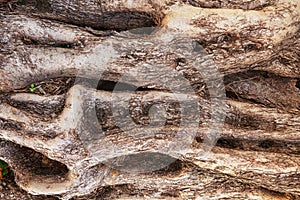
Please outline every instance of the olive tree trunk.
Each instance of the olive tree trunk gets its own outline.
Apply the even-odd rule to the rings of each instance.
[[[35,195],[52,195],[61,199],[287,199],[300,199],[300,9],[300,0],[217,0],[163,1],[97,0],[70,1],[50,0],[22,0],[16,1],[0,0],[0,150],[0,158],[9,163],[15,175],[16,183],[24,190]]]

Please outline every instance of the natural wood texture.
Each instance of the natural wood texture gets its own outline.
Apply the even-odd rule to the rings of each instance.
[[[0,158],[9,163],[15,173],[17,184],[26,191],[38,195],[55,195],[62,199],[146,199],[300,199],[300,133],[300,68],[299,64],[300,52],[300,4],[299,0],[231,1],[200,0],[182,1],[116,1],[96,0],[90,1],[25,0],[21,1],[0,1],[0,35]],[[30,84],[49,86],[56,80],[59,84],[67,80],[59,93],[44,91],[39,94],[29,92]]]

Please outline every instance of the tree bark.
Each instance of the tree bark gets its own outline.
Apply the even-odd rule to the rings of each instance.
[[[0,1],[1,36],[0,43],[0,158],[9,163],[15,175],[17,184],[26,191],[35,195],[51,195],[61,199],[211,199],[300,199],[300,64],[300,4],[299,0],[229,1],[202,0],[180,1],[128,1],[86,0],[82,1],[34,0],[17,1]]]

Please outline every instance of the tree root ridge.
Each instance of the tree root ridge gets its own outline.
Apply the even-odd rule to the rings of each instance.
[[[299,175],[300,157],[300,120],[299,116],[300,102],[300,45],[299,41],[300,5],[298,0],[208,1],[197,0],[183,1],[132,1],[126,0],[116,1],[96,0],[90,1],[28,0],[20,2],[1,1],[0,10],[1,28],[0,53],[0,158],[8,162],[15,174],[16,183],[23,189],[31,194],[56,196],[63,200],[92,198],[111,199],[170,198],[183,199],[298,199],[300,194]],[[173,71],[187,80],[191,90],[184,86],[180,93],[174,93],[171,88],[180,88],[184,83],[163,79]],[[226,116],[224,120],[217,121],[213,130],[209,125],[213,116],[212,105],[220,116]],[[143,73],[134,76],[123,77],[131,70],[141,69]],[[208,89],[213,86],[225,92],[226,98]],[[188,47],[193,46],[193,53],[181,50]],[[225,109],[216,104],[223,100]],[[189,111],[184,122],[182,114]],[[163,87],[161,83],[169,84],[170,88]],[[129,97],[126,105],[121,100]],[[217,128],[221,126],[220,133],[215,133]],[[216,136],[218,140],[212,140],[211,136]],[[128,115],[131,121],[126,121]]]

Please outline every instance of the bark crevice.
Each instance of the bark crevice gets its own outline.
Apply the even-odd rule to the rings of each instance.
[[[299,0],[205,1],[199,0],[183,1],[143,1],[72,0],[65,2],[57,0],[24,0],[15,4],[6,2],[11,11],[0,8],[1,27],[0,52],[0,134],[1,141],[0,157],[11,165],[16,175],[16,181],[24,190],[37,195],[55,195],[65,200],[92,197],[121,199],[156,198],[168,198],[193,199],[197,198],[283,199],[299,198],[300,192],[299,178],[300,126],[299,110],[300,106],[299,26],[300,22]],[[211,126],[214,114],[225,118],[224,122],[220,118]],[[218,142],[211,138],[219,135]],[[208,90],[212,87],[221,91]],[[135,172],[128,169],[135,166]],[[159,160],[162,166],[155,165]]]

